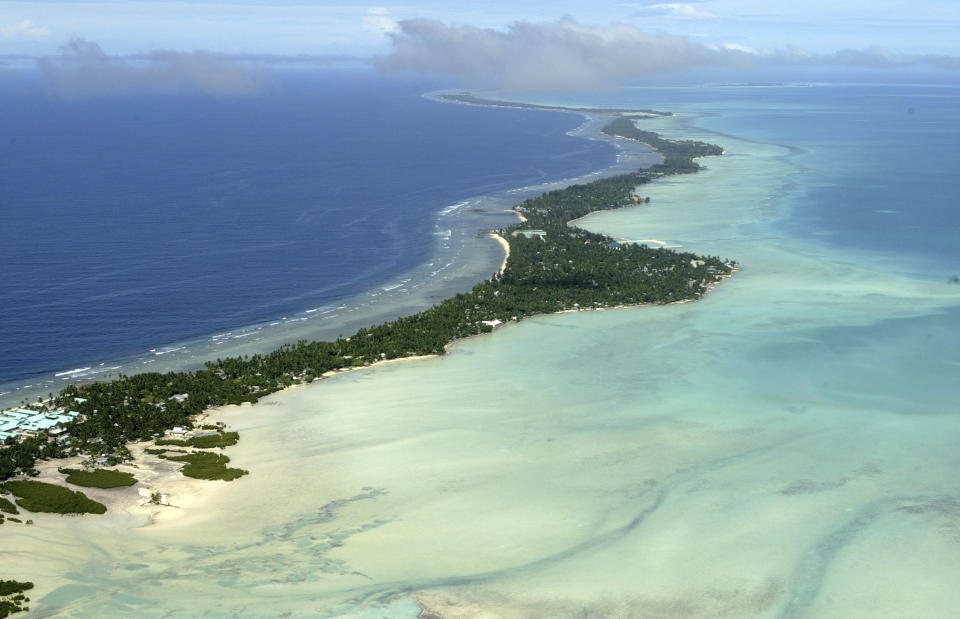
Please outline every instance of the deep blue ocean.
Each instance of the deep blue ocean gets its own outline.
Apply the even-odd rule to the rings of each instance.
[[[599,214],[582,223],[587,228],[735,259],[744,267],[698,304],[539,317],[454,346],[450,356],[344,374],[317,387],[287,390],[262,407],[212,412],[244,436],[235,460],[253,472],[239,489],[195,500],[162,471],[143,479],[183,506],[143,533],[147,514],[127,509],[118,521],[48,521],[3,532],[6,555],[45,558],[22,566],[38,585],[33,611],[42,617],[222,614],[224,598],[248,614],[417,617],[427,608],[451,615],[469,607],[503,615],[552,616],[559,614],[646,616],[681,607],[699,616],[860,617],[950,617],[959,605],[956,550],[960,313],[958,231],[960,89],[927,85],[799,84],[795,85],[658,88],[541,96],[539,101],[672,109],[676,116],[643,121],[669,137],[702,139],[725,146],[727,155],[702,161],[708,170],[647,185],[650,205]],[[431,85],[338,76],[283,83],[262,98],[64,102],[24,93],[17,113],[44,125],[40,129],[6,119],[21,151],[19,168],[2,172],[18,199],[5,205],[2,297],[15,323],[3,325],[3,348],[60,370],[123,356],[123,345],[135,350],[323,304],[350,289],[378,295],[411,266],[444,258],[434,216],[461,197],[602,166],[614,147],[564,136],[576,116],[436,104],[419,97]],[[501,210],[514,192],[462,206]],[[490,265],[479,240],[462,260]],[[36,379],[28,394],[62,382]],[[133,371],[161,366],[136,357]],[[222,350],[189,342],[192,352]]]
[[[581,121],[571,114],[441,104],[421,97],[424,92],[443,85],[390,79],[364,72],[293,73],[274,76],[265,92],[253,97],[157,96],[64,100],[46,93],[43,84],[26,75],[5,78],[0,94],[0,203],[5,242],[0,254],[0,384],[109,360],[330,303],[382,284],[431,259],[433,225],[439,210],[466,197],[594,171],[612,163],[615,155],[609,146],[565,135]],[[689,114],[697,127],[750,139],[789,145],[799,166],[791,214],[781,224],[792,234],[903,258],[903,270],[943,281],[959,272],[960,184],[953,168],[960,157],[960,90],[957,86],[834,84],[793,86],[627,89],[611,95],[542,95],[539,100],[559,103],[653,107]]]
[[[439,85],[390,79],[363,72],[295,72],[273,75],[263,93],[247,97],[217,97],[196,95],[130,96],[66,101],[51,94],[34,75],[19,73],[0,77],[0,215],[4,233],[0,261],[0,383],[121,358],[157,347],[327,304],[383,283],[430,259],[432,226],[438,210],[466,197],[589,172],[609,165],[616,157],[610,146],[565,135],[582,121],[577,115],[450,105],[424,99],[421,94]]]

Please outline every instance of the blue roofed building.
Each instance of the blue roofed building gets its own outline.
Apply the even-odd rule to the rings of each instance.
[[[80,414],[76,411],[66,411],[62,409],[52,412],[20,408],[22,409],[4,411],[0,412],[0,443],[4,442],[6,438],[13,437],[19,438],[24,435],[35,436],[42,432],[48,432],[52,436],[59,436],[64,437],[69,435],[62,426],[69,423],[76,421]]]
[[[0,431],[7,432],[17,428],[19,424],[19,420],[4,417],[0,417]]]

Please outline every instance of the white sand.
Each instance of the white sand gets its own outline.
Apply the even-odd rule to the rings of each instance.
[[[92,616],[231,614],[243,616],[416,616],[415,599],[428,612],[450,617],[954,617],[960,604],[960,504],[955,455],[960,426],[956,413],[956,329],[948,321],[960,300],[955,288],[898,274],[878,256],[838,250],[776,235],[777,205],[768,198],[791,174],[779,148],[728,142],[740,157],[716,160],[697,177],[649,187],[658,207],[607,212],[581,222],[586,228],[629,237],[678,238],[696,251],[736,258],[745,269],[700,303],[538,317],[485,337],[457,342],[448,355],[348,372],[271,396],[254,406],[227,406],[211,414],[242,433],[240,444],[227,450],[235,465],[252,472],[168,524],[138,528],[120,519],[58,518],[3,532],[6,551],[38,585],[36,612]]]
[[[508,242],[503,237],[498,234],[491,234],[490,236],[496,240],[501,246],[504,249],[505,255],[502,263],[496,274],[497,277],[501,276],[505,271],[510,255],[510,247]]]

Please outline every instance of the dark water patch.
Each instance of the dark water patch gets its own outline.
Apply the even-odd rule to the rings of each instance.
[[[817,481],[806,479],[797,480],[791,483],[779,492],[787,496],[799,495],[814,494],[833,490],[844,486],[848,480],[844,477],[834,481]]]
[[[919,496],[915,497],[902,496],[882,499],[868,504],[860,508],[845,522],[820,539],[808,552],[804,553],[791,578],[791,583],[786,595],[786,603],[777,615],[777,619],[796,619],[809,616],[809,611],[819,596],[822,586],[833,563],[838,555],[879,519],[894,513],[917,515],[930,513],[958,515],[956,497]]]
[[[4,345],[0,381],[81,367],[180,341],[311,309],[386,283],[431,258],[435,246],[434,223],[440,209],[470,196],[589,172],[614,162],[610,146],[565,135],[582,121],[572,114],[448,105],[424,99],[418,86],[359,73],[317,73],[277,78],[273,89],[255,98],[212,98],[192,95],[146,96],[66,101],[46,97],[39,88],[0,89],[0,158],[1,212],[8,232],[0,273],[0,302],[6,310],[0,333]]]
[[[427,590],[448,590],[454,588],[493,583],[497,581],[514,579],[543,570],[582,554],[599,550],[621,541],[636,530],[667,501],[674,491],[709,474],[731,466],[735,466],[753,457],[774,452],[797,442],[809,439],[810,433],[774,440],[757,447],[684,469],[662,480],[647,480],[643,483],[646,505],[621,526],[597,534],[559,551],[526,563],[493,571],[447,577],[435,580],[383,583],[368,589],[359,590],[355,596],[334,611],[343,613],[360,607],[383,605],[401,597]],[[772,579],[766,591],[756,596],[748,596],[751,605],[762,604],[763,608],[770,608],[783,592],[783,585]],[[639,497],[632,495],[631,500],[636,501]]]

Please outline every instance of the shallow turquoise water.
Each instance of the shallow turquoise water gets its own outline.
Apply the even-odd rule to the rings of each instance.
[[[951,617],[960,603],[960,484],[957,472],[960,289],[931,274],[931,263],[947,272],[948,255],[849,244],[799,221],[810,183],[830,184],[809,166],[811,156],[830,157],[828,146],[801,150],[781,140],[717,136],[726,112],[713,103],[707,118],[692,115],[703,103],[685,105],[686,115],[655,121],[663,133],[720,142],[728,151],[700,174],[646,186],[650,206],[592,215],[582,226],[626,239],[652,239],[738,260],[745,268],[700,303],[546,316],[459,343],[446,356],[354,372],[271,397],[257,406],[227,409],[225,419],[244,436],[229,455],[252,475],[213,494],[213,505],[178,522],[137,529],[107,519],[38,520],[33,537],[12,536],[12,550],[69,547],[70,553],[26,569],[38,583],[67,574],[68,584],[36,602],[36,614],[214,616],[416,616],[415,599],[448,616],[925,617]]]

